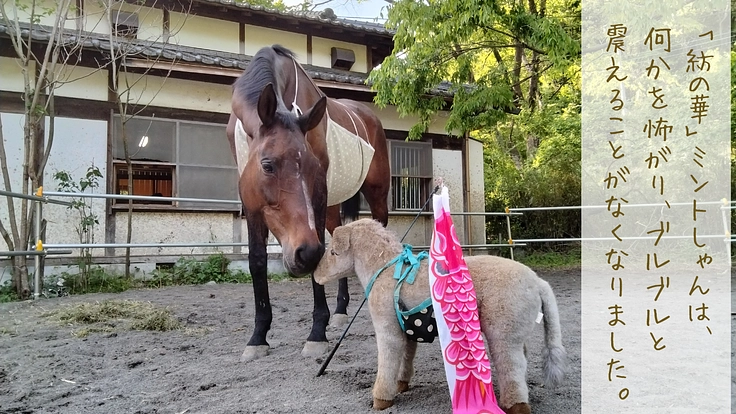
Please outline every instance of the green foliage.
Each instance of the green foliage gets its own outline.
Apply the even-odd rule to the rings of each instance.
[[[9,302],[20,300],[20,298],[17,294],[16,290],[8,280],[7,282],[0,286],[0,303],[4,303]]]
[[[390,8],[387,26],[397,31],[394,40],[394,54],[386,59],[379,68],[372,72],[369,79],[377,93],[375,100],[379,106],[395,105],[401,115],[418,115],[419,121],[411,131],[410,138],[416,138],[428,126],[432,116],[440,109],[447,109],[445,100],[437,91],[444,90],[455,95],[446,129],[453,133],[492,128],[506,116],[504,112],[523,106],[524,97],[517,93],[528,87],[528,81],[546,70],[560,78],[579,61],[580,2],[575,0],[559,0],[519,2],[510,0],[493,1],[475,0],[459,0],[419,2],[412,0],[399,0]],[[524,60],[514,52],[518,46],[524,55]],[[518,65],[520,69],[517,74],[512,69]],[[528,4],[535,4],[535,10],[529,9]]]
[[[417,115],[419,120],[410,133],[410,138],[417,138],[427,127],[438,110],[450,110],[445,130],[455,134],[467,132],[484,143],[486,211],[502,212],[507,207],[572,206],[580,205],[581,109],[580,89],[581,82],[580,65],[581,5],[579,0],[517,1],[452,0],[422,2],[398,0],[390,10],[388,26],[396,30],[394,55],[387,58],[370,76],[379,106],[396,105],[400,115]],[[523,216],[511,217],[513,239],[580,237],[580,212],[559,211],[525,212]],[[507,238],[506,222],[495,217],[487,220],[488,241]],[[452,100],[443,96],[442,91],[453,95]]]
[[[72,198],[71,204],[67,209],[76,212],[77,221],[75,227],[80,243],[90,244],[94,243],[94,227],[99,224],[98,216],[93,213],[91,202],[88,198],[78,197],[80,198]],[[98,167],[91,165],[86,171],[85,175],[76,182],[74,178],[68,171],[61,170],[54,173],[53,177],[57,184],[58,191],[66,192],[83,193],[88,191],[92,192],[99,187],[99,180],[104,178]],[[77,262],[80,277],[75,280],[81,284],[81,289],[86,292],[86,286],[92,274],[92,258],[91,249],[85,248],[80,250]]]
[[[493,132],[478,134],[477,138],[484,142],[486,205],[486,211],[502,212],[506,207],[515,208],[558,206],[576,206],[581,204],[581,126],[579,92],[579,83],[572,81],[565,85],[548,85],[543,88],[542,95],[547,97],[547,103],[541,110],[520,115],[517,119],[499,123]],[[513,239],[563,238],[580,237],[581,218],[578,210],[548,210],[544,211],[525,211],[522,216],[512,216],[511,221]],[[487,234],[490,239],[496,239],[498,234],[502,234],[504,241],[507,236],[506,221],[489,218],[487,222]],[[538,147],[530,154],[528,144],[529,139],[539,139]],[[542,245],[535,243],[530,248],[552,248],[552,245]]]
[[[562,252],[552,251],[534,251],[529,254],[519,255],[518,261],[534,269],[542,269],[561,268],[579,266],[581,263],[581,251],[579,247],[575,247],[567,251]]]
[[[140,287],[138,282],[132,279],[126,278],[120,275],[107,273],[104,269],[98,266],[91,266],[86,273],[72,274],[64,271],[61,275],[66,292],[74,295],[92,293],[117,293],[125,291],[132,288]]]
[[[230,261],[221,252],[208,257],[205,261],[198,261],[192,258],[181,258],[170,268],[159,268],[153,271],[150,278],[146,279],[127,278],[117,274],[109,273],[99,266],[91,266],[86,277],[79,273],[62,272],[59,277],[48,277],[44,286],[59,286],[57,282],[61,281],[62,290],[65,294],[78,295],[92,293],[117,293],[140,288],[158,288],[168,286],[202,284],[213,281],[219,284],[224,283],[252,283],[251,275],[240,270],[233,270],[229,268]],[[0,287],[0,303],[19,300],[12,287],[7,283]],[[269,274],[269,280],[276,281],[290,280],[291,276],[287,273]],[[56,296],[55,291],[50,291],[52,296]]]
[[[230,261],[221,253],[210,255],[204,263],[191,258],[180,258],[173,267],[169,269],[161,268],[155,270],[152,274],[151,280],[146,282],[151,286],[202,284],[212,281],[219,283],[248,283],[252,281],[250,275],[240,270],[233,270],[229,269]]]

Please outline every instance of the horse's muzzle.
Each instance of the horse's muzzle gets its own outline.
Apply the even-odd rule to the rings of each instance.
[[[324,254],[325,248],[323,244],[306,244],[306,243],[297,247],[294,253],[292,264],[288,270],[295,276],[305,276],[312,273],[316,268]]]

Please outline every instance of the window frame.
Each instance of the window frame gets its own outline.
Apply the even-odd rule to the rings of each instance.
[[[390,172],[389,211],[403,212],[408,211],[419,211],[431,192],[433,177],[433,155],[432,153],[433,145],[431,141],[387,140],[390,164]],[[394,164],[395,156],[394,151],[400,148],[414,150],[418,152],[417,157],[418,171],[404,173],[400,173],[399,170],[403,166],[398,166]],[[405,203],[401,206],[396,206],[398,199],[396,184],[397,179],[402,179],[407,180],[407,185],[410,193],[415,193],[408,196],[414,199],[409,203]],[[413,185],[411,181],[418,181]]]
[[[233,161],[233,165],[180,162],[181,150],[181,124],[200,125],[222,128],[224,140],[226,124],[214,122],[193,121],[181,119],[139,115],[131,119],[145,122],[152,121],[174,122],[174,131],[172,155],[173,161],[169,162],[142,160],[131,160],[133,168],[150,167],[155,169],[170,168],[172,176],[172,197],[195,198],[226,199],[221,197],[212,196],[208,197],[195,197],[178,194],[181,190],[179,179],[181,167],[196,167],[234,171],[237,177],[238,167]],[[233,204],[213,203],[194,205],[182,205],[190,202],[164,200],[160,201],[136,201],[132,202],[134,210],[146,211],[151,210],[176,212],[199,211],[224,212],[241,213],[243,204],[239,201]],[[110,149],[108,154],[110,161],[109,186],[111,194],[120,194],[125,189],[121,188],[118,178],[118,171],[127,167],[125,160],[114,156],[119,130],[117,126],[122,120],[121,114],[113,113],[110,119]],[[111,208],[115,211],[123,210],[128,208],[128,199],[112,199]],[[236,195],[232,200],[239,200],[237,179],[233,185]]]
[[[173,197],[176,186],[176,164],[172,163],[137,161],[131,161],[134,172],[133,176],[135,181],[136,169],[141,170],[149,168],[161,171],[167,170],[171,175],[171,195],[162,195],[162,197]],[[123,179],[118,176],[123,172],[127,175],[127,163],[124,161],[113,159],[113,168],[114,172],[113,178],[114,194],[127,195],[127,183],[124,188],[119,181]],[[174,202],[170,200],[154,201],[133,200],[133,204],[141,205],[174,206]],[[113,200],[115,204],[120,204],[125,203],[127,206],[127,200]]]
[[[428,179],[427,192],[432,190],[433,181],[434,175],[433,171],[434,167],[433,162],[434,137],[427,138],[425,133],[425,138],[418,141],[406,141],[407,133],[401,131],[385,130],[387,135],[396,135],[398,138],[387,138],[387,148],[389,157],[390,171],[390,185],[387,202],[389,212],[405,212],[418,211],[424,204],[429,196],[429,192],[425,194],[420,194],[421,204],[415,209],[397,209],[394,205],[394,196],[392,156],[392,143],[396,143],[412,145],[417,144],[425,146],[424,150],[427,152],[426,157],[431,175],[422,178]],[[360,194],[360,211],[363,213],[370,213],[370,207],[362,194]],[[402,140],[398,135],[405,137]]]

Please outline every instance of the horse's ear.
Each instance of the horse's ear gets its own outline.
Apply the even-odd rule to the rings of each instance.
[[[323,96],[307,112],[300,116],[298,122],[301,130],[304,133],[313,129],[319,124],[324,116],[326,108],[327,98]]]
[[[339,255],[346,252],[350,247],[350,238],[351,228],[343,226],[338,226],[333,232],[333,233],[330,245],[331,251]]]
[[[274,84],[268,83],[260,94],[257,108],[259,117],[264,126],[269,127],[274,123],[277,104],[277,100],[273,85]]]

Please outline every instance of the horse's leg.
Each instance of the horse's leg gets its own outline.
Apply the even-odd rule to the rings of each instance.
[[[413,363],[417,348],[417,342],[409,340],[406,340],[405,350],[402,361],[398,379],[398,393],[406,392],[409,388],[409,383],[414,373]]]
[[[341,327],[348,323],[347,307],[350,299],[349,295],[347,278],[341,278],[338,282],[337,305],[332,318],[331,326],[336,327]],[[335,228],[341,225],[340,210],[340,205],[327,207],[326,220],[326,229],[331,235]]]
[[[313,326],[302,351],[302,356],[307,357],[317,357],[322,355],[328,350],[329,344],[326,337],[326,328],[329,321],[330,312],[327,304],[324,286],[317,284],[313,275],[311,276],[314,300],[313,319]]]
[[[249,244],[249,268],[253,281],[255,312],[255,324],[253,333],[241,357],[241,361],[248,361],[268,355],[269,346],[266,340],[266,336],[271,327],[272,315],[267,278],[267,252],[266,248],[268,232],[267,228],[262,220],[248,219],[247,223]]]
[[[326,337],[326,328],[329,322],[330,312],[326,298],[324,286],[316,283],[313,274],[311,276],[314,303],[313,314],[313,323],[312,328],[302,351],[302,356],[307,357],[317,357],[322,355],[328,350],[329,344]],[[316,223],[322,230],[318,232],[321,243],[325,244],[325,234],[324,230],[329,217],[329,209],[328,207],[325,219],[326,223]]]

